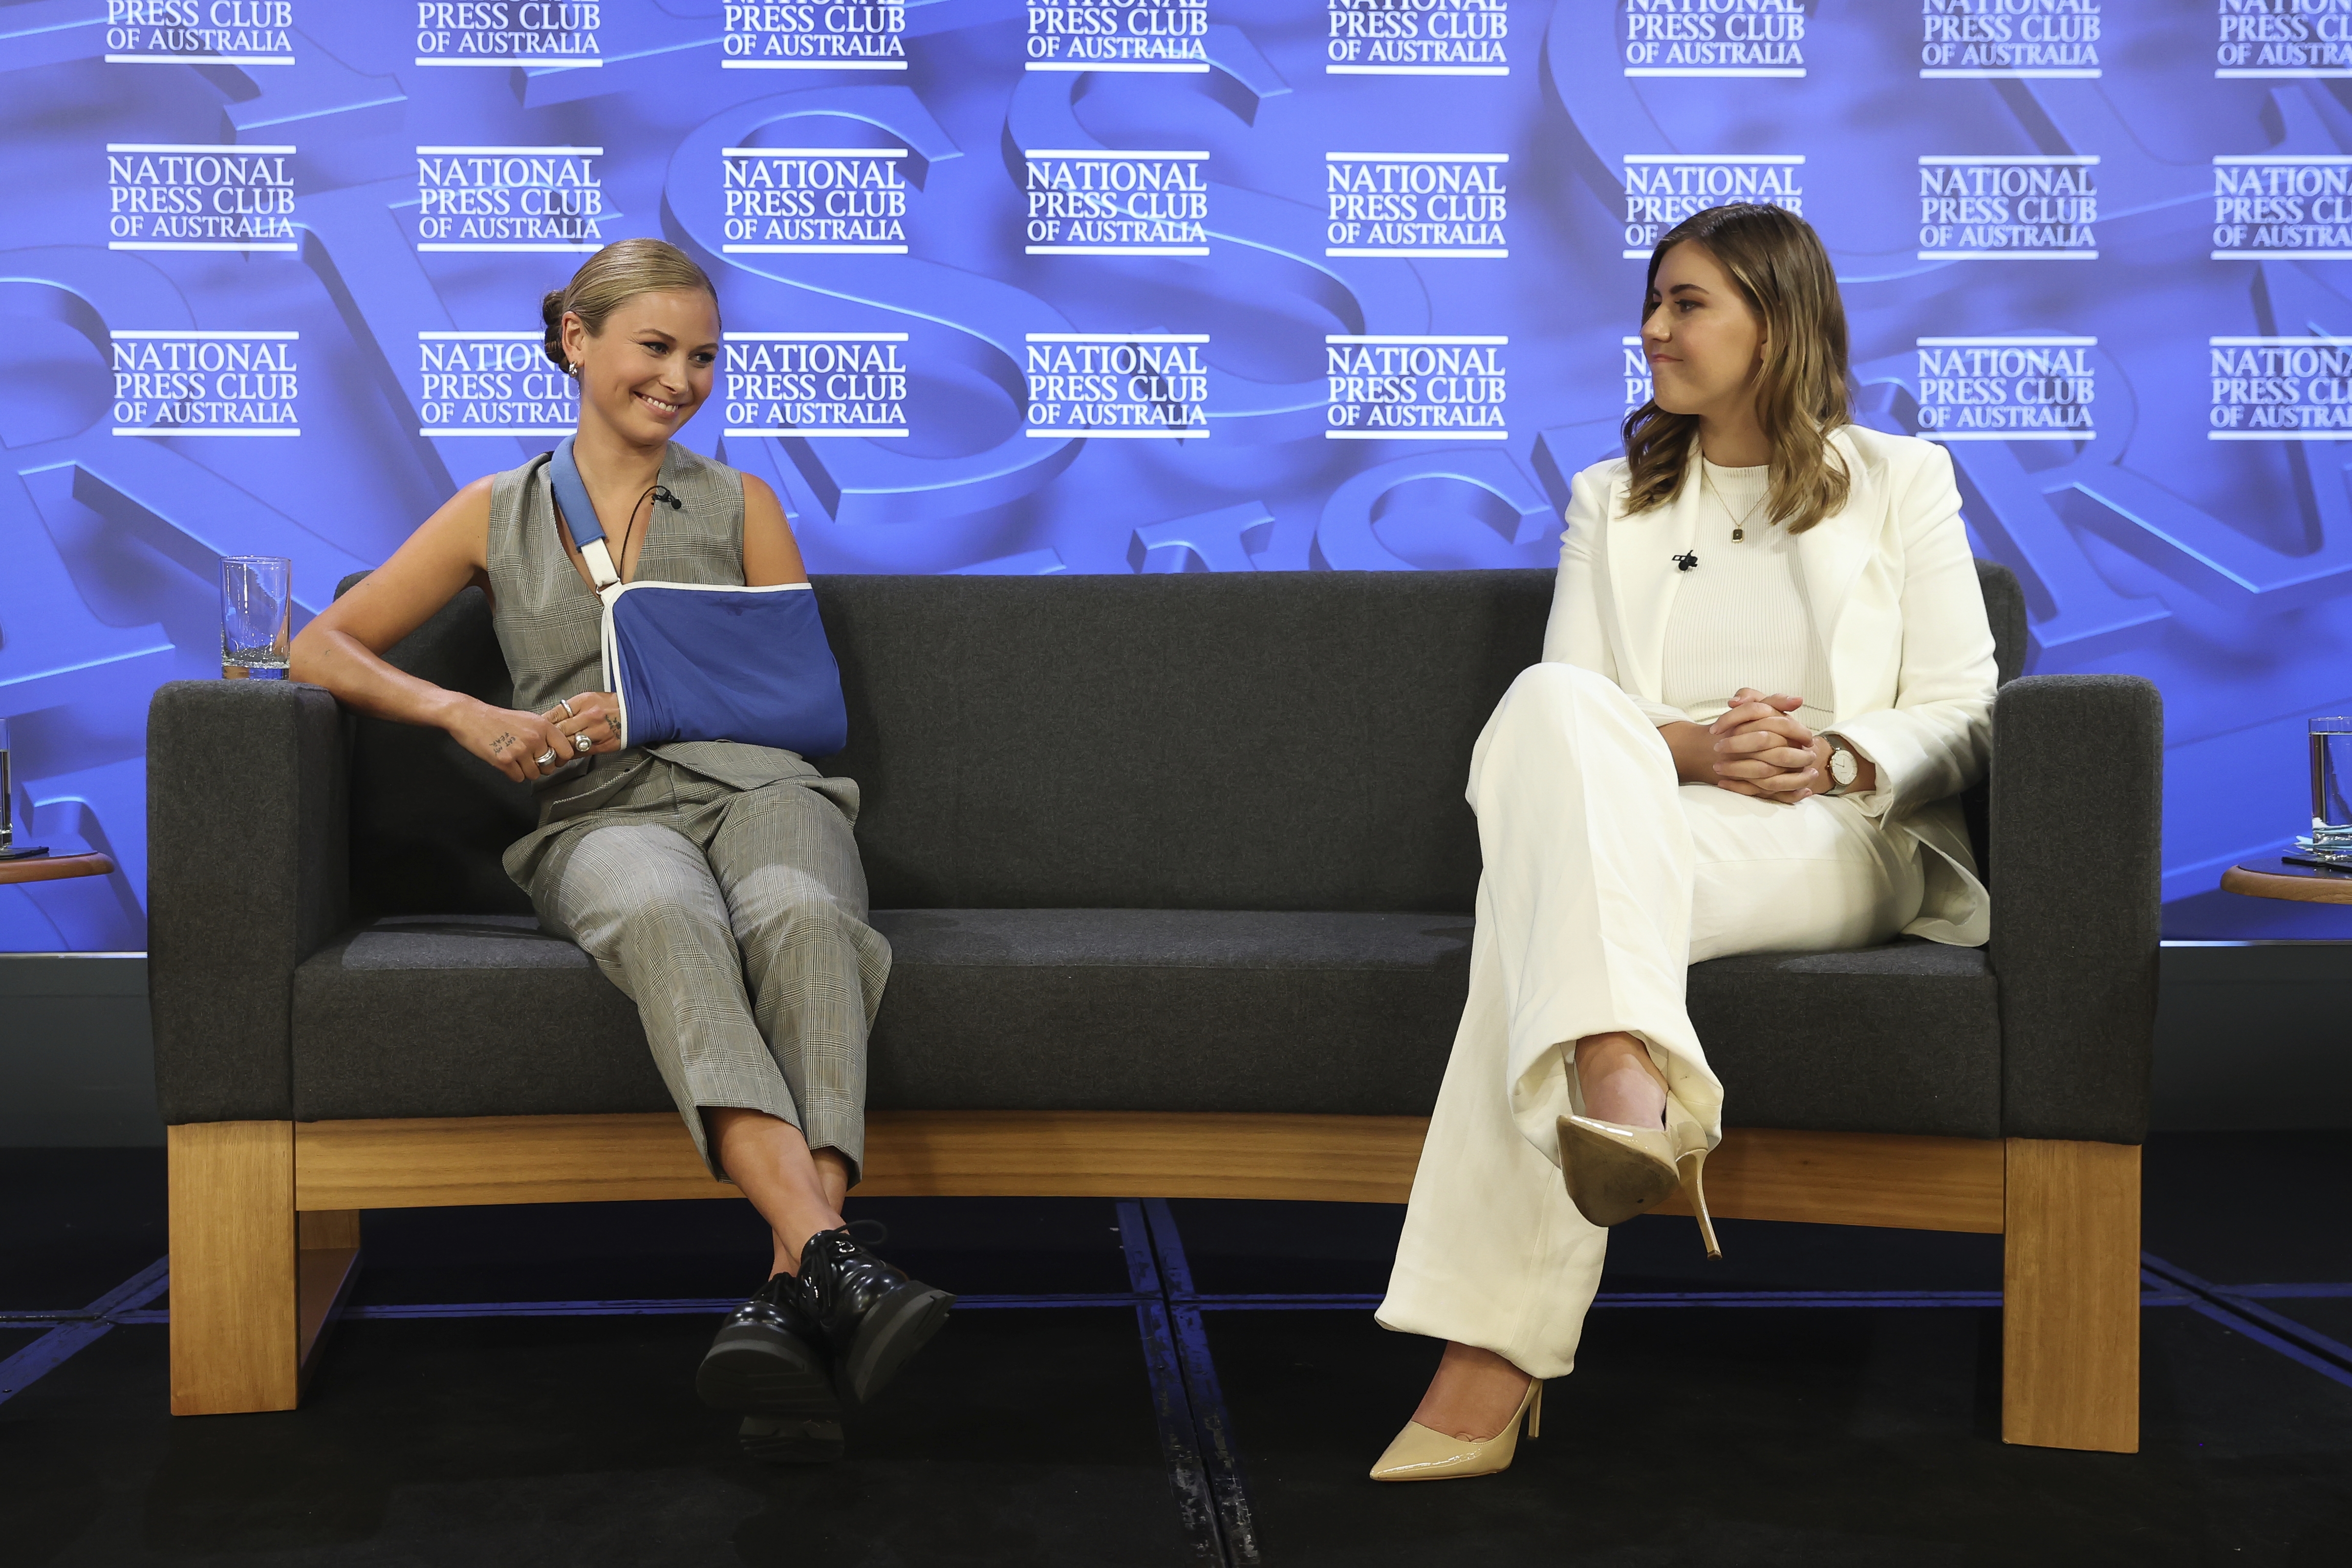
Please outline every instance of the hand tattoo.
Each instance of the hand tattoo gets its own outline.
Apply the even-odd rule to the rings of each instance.
[[[493,755],[499,754],[515,743],[515,738],[510,732],[500,736],[490,743],[489,749]]]
[[[607,716],[605,720],[612,737],[617,739],[621,735],[622,729],[616,716]]]

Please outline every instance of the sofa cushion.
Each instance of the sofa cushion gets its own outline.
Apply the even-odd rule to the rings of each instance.
[[[1989,1137],[2001,1135],[2001,1056],[1997,984],[1983,950],[1906,939],[1878,947],[1829,953],[1751,955],[1704,962],[1689,970],[1687,1003],[1694,1026],[1727,1092],[1727,1122],[1735,1126]]]
[[[635,1007],[572,942],[541,934],[533,915],[393,916],[345,934],[296,968],[292,1001],[293,1115],[299,1120],[646,1111],[670,1104],[647,1051]]]
[[[1467,912],[1479,873],[1475,824],[1463,797],[1472,744],[1510,680],[1539,657],[1556,574],[1523,570],[1423,572],[1219,572],[1166,576],[824,576],[814,584],[851,716],[849,747],[823,765],[860,783],[859,843],[875,904],[893,907],[1085,907]],[[356,915],[528,910],[499,868],[499,852],[534,822],[531,797],[436,731],[353,718],[352,891]],[[503,705],[509,688],[484,596],[470,589],[386,655],[419,677]],[[2004,681],[2016,675],[2025,650],[2023,599],[2010,572],[1979,563]],[[1982,790],[1970,801],[1971,823],[1982,828]]]
[[[893,944],[893,971],[872,1044],[868,1103],[877,1108],[1208,1110],[1423,1113],[1433,1101],[1465,991],[1470,923],[1461,916],[1076,910],[877,911],[873,921]],[[670,1106],[632,1006],[573,943],[541,934],[530,917],[390,918],[344,935],[297,970],[293,1025],[296,1117],[316,1119],[646,1111]]]
[[[505,873],[500,858],[504,848],[536,827],[539,805],[529,786],[509,780],[439,729],[375,718],[344,710],[351,751],[351,878],[354,917],[455,911],[529,915],[530,899]],[[402,672],[502,708],[512,706],[512,688],[482,589],[468,587],[384,656]]]
[[[1433,1102],[1465,992],[1472,921],[1462,915],[1045,909],[891,911],[875,922],[893,942],[894,967],[872,1044],[868,1092],[876,1108],[1129,1110],[1424,1114]]]
[[[1459,915],[1128,910],[882,910],[873,919],[894,946],[893,972],[873,1039],[868,1101],[876,1109],[1202,1111],[1425,1114],[1433,1103],[1466,989],[1471,921]],[[572,943],[540,933],[530,917],[391,918],[344,935],[297,971],[294,1001],[295,1115],[308,1119],[656,1111],[670,1106],[631,1005]],[[1754,956],[1698,965],[1690,974],[1692,1015],[1728,1091],[1734,1124],[1997,1136],[2000,1074],[1994,983],[1979,951],[1905,942],[1854,953]]]
[[[864,795],[857,836],[877,907],[1110,908],[1468,912],[1479,873],[1475,823],[1464,799],[1470,750],[1490,711],[1517,674],[1540,657],[1552,573],[1518,571],[1216,573],[1137,577],[826,577],[815,584],[852,716],[848,748],[825,767],[857,779]]]

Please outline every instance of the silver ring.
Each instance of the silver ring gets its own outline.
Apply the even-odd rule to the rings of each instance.
[[[595,743],[592,737],[583,732],[573,735],[571,738],[576,754],[584,756],[593,750]]]
[[[537,765],[543,768],[552,766],[557,759],[558,754],[556,749],[551,748],[534,759]]]
[[[568,699],[560,698],[559,702],[565,711],[567,717],[577,717]]]

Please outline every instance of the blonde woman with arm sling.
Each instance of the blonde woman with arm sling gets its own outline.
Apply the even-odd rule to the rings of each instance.
[[[1969,946],[1987,940],[1990,912],[1954,798],[1986,770],[1995,655],[1946,452],[1850,423],[1843,312],[1827,255],[1801,218],[1744,204],[1699,213],[1664,236],[1651,258],[1642,333],[1655,394],[1624,422],[1626,455],[1576,476],[1543,661],[1516,680],[1475,746],[1468,779],[1484,859],[1466,1005],[1428,1135],[1380,1322],[1445,1342],[1436,1375],[1372,1477],[1395,1481],[1486,1475],[1508,1467],[1521,1427],[1535,1434],[1543,1380],[1570,1373],[1612,1226],[1685,1189],[1710,1256],[1718,1250],[1704,1202],[1704,1156],[1720,1140],[1725,1094],[1684,1007],[1687,965],[1736,953],[1858,948],[1905,934]]]
[[[766,1281],[721,1326],[696,1376],[704,1402],[741,1415],[744,1447],[778,1462],[826,1461],[843,1453],[842,1407],[875,1395],[936,1330],[953,1297],[908,1279],[852,1239],[839,1210],[863,1155],[866,1037],[889,972],[889,945],[867,921],[867,887],[853,834],[858,788],[781,748],[716,739],[625,747],[619,702],[603,685],[602,609],[587,563],[556,513],[544,455],[462,488],[377,570],[313,621],[293,646],[293,673],[372,716],[442,728],[476,758],[538,791],[539,827],[506,850],[504,865],[550,930],[574,938],[637,1009],[654,1061],[711,1175],[738,1186],[772,1230]],[[578,383],[580,415],[572,453],[622,580],[752,588],[807,581],[800,553],[780,503],[765,483],[702,456],[673,439],[710,395],[721,334],[716,289],[693,258],[662,241],[630,238],[602,248],[541,302],[545,355]],[[505,710],[404,674],[383,654],[469,583],[484,588],[517,697]]]

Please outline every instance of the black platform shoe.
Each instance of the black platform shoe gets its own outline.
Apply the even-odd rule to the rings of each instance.
[[[844,1398],[861,1404],[870,1399],[939,1329],[956,1299],[950,1294],[916,1281],[859,1246],[846,1228],[818,1232],[802,1249],[800,1279],[802,1309],[822,1328],[833,1354],[835,1377]]]
[[[773,1421],[786,1431],[829,1427],[835,1458],[841,1442],[840,1411],[824,1332],[807,1312],[799,1285],[789,1276],[778,1274],[768,1281],[721,1325],[697,1374],[696,1390],[706,1405]],[[744,1435],[748,1448],[751,1434],[747,1421]]]

